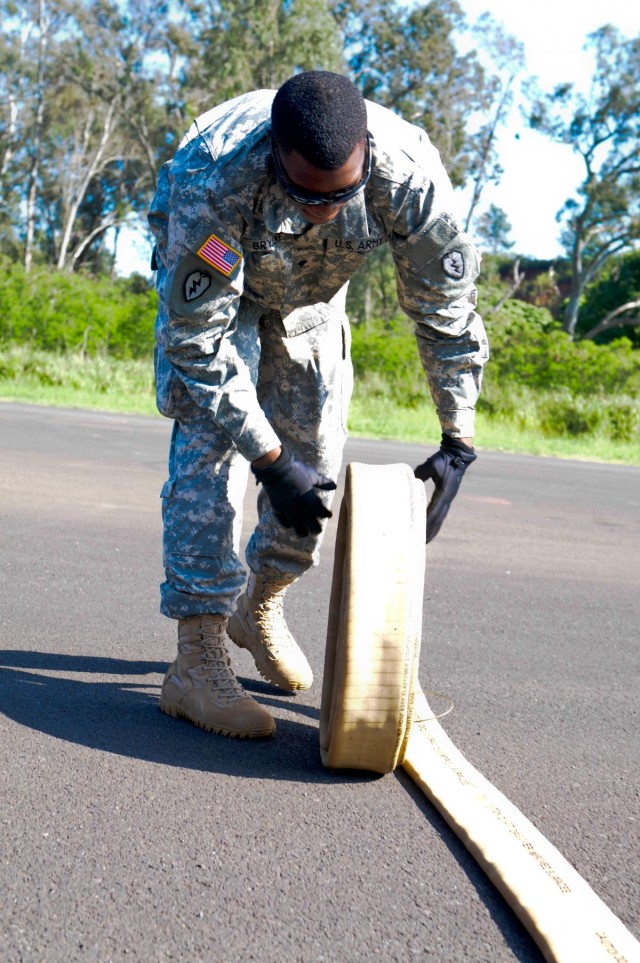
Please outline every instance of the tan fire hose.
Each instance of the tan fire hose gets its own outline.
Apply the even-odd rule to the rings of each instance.
[[[640,963],[640,944],[560,853],[511,802],[475,769],[449,739],[431,710],[417,679],[421,632],[425,557],[424,535],[426,499],[423,483],[416,480],[408,465],[373,466],[355,463],[347,466],[345,491],[338,522],[320,717],[320,750],[324,766],[388,773],[401,764],[458,835],[531,934],[547,960],[568,963]]]

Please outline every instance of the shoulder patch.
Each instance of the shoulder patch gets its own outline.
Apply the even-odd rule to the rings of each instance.
[[[442,259],[442,265],[444,273],[451,278],[458,280],[464,276],[465,270],[465,265],[463,253],[459,250],[453,250],[446,253]]]
[[[220,305],[236,298],[242,293],[242,259],[231,277],[226,277],[223,273],[208,267],[202,259],[194,253],[188,252],[176,265],[170,285],[167,302],[170,312],[178,317],[193,320],[200,319],[207,322]]]
[[[242,259],[242,254],[229,246],[224,242],[215,234],[211,234],[204,243],[197,251],[197,255],[218,271],[227,277],[231,275]]]
[[[185,279],[183,287],[184,299],[187,302],[194,300],[202,295],[211,286],[211,275],[207,272],[196,270],[190,273]]]

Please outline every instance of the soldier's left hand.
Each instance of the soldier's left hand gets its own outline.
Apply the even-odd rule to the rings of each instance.
[[[466,469],[477,457],[474,449],[458,439],[454,439],[443,433],[440,449],[414,470],[415,477],[424,481],[431,479],[434,483],[434,491],[427,508],[427,523],[426,542],[428,543],[438,534],[450,508],[452,502],[457,493]]]

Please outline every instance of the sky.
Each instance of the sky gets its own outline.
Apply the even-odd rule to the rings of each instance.
[[[499,139],[500,162],[504,172],[499,185],[487,187],[481,201],[479,213],[492,203],[506,211],[512,229],[510,235],[515,253],[542,259],[552,259],[563,254],[558,239],[560,228],[555,218],[558,211],[579,185],[583,176],[582,160],[569,146],[552,143],[549,138],[528,129],[516,106]],[[534,4],[515,0],[459,0],[469,22],[473,23],[481,13],[488,11],[504,30],[525,45],[525,75],[537,77],[542,90],[549,91],[558,83],[572,81],[581,89],[588,89],[591,60],[582,48],[589,33],[607,23],[614,25],[626,36],[631,37],[640,33],[640,4],[634,0],[538,0]],[[126,232],[119,246],[118,269],[123,275],[135,271],[148,275],[150,247],[148,238],[139,232]],[[465,213],[469,203],[462,191],[459,198],[461,215]]]

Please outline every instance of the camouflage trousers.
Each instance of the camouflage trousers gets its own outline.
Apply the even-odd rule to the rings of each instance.
[[[163,559],[166,579],[161,586],[161,612],[171,618],[185,618],[202,613],[232,614],[247,574],[239,557],[243,506],[249,472],[249,464],[207,411],[194,405],[185,391],[174,391],[175,410],[162,412],[175,418],[169,456],[169,477],[162,490],[163,508]],[[350,339],[343,294],[330,304],[319,304],[297,310],[285,318],[242,298],[238,327],[234,336],[236,349],[251,372],[261,407],[279,438],[295,457],[335,480],[339,472],[346,435],[346,421],[353,380],[350,353]],[[259,574],[298,576],[317,562],[322,536],[298,537],[292,529],[286,529],[276,520],[264,491],[257,490],[258,523],[247,544],[244,556],[250,569]],[[320,493],[329,506],[333,492]]]

